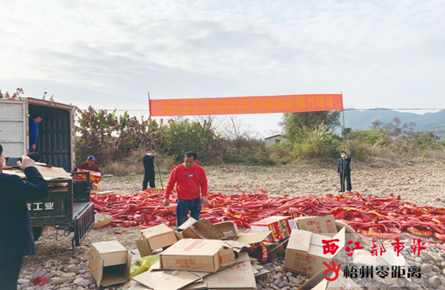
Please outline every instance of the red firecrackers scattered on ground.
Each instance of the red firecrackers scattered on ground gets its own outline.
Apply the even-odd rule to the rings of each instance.
[[[232,195],[217,193],[209,193],[208,197],[209,203],[202,211],[201,216],[213,223],[230,220],[241,226],[249,227],[254,222],[275,215],[299,217],[304,216],[321,216],[333,214],[336,220],[344,221],[362,235],[390,239],[409,237],[421,237],[425,240],[433,236],[445,243],[445,209],[427,206],[421,207],[409,202],[401,201],[400,196],[391,195],[382,197],[370,196],[364,196],[359,193],[346,193],[342,195],[334,195],[330,194],[322,197],[311,195],[290,197],[286,195],[282,196],[268,196],[266,191],[258,189],[257,193],[250,194]],[[110,225],[114,227],[121,227],[138,226],[143,229],[160,224],[175,225],[176,221],[176,195],[171,196],[170,205],[166,207],[162,205],[164,192],[146,190],[145,192],[128,195],[119,195],[111,194],[90,199],[95,204],[95,213],[109,214],[115,218]]]

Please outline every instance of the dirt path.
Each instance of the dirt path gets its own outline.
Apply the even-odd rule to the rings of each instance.
[[[259,189],[263,189],[272,195],[283,195],[300,196],[310,194],[321,195],[338,193],[340,183],[336,171],[336,162],[320,162],[311,165],[307,161],[290,165],[269,167],[233,165],[205,167],[209,184],[209,190],[229,194],[241,193],[235,186],[249,194]],[[380,195],[391,194],[400,195],[404,199],[426,205],[436,202],[436,198],[445,198],[445,163],[431,160],[397,160],[373,159],[367,162],[352,161],[352,180],[353,192],[359,192],[363,194]],[[128,194],[141,190],[143,175],[136,175],[124,177],[115,177],[103,180],[100,185],[102,189],[112,188],[117,194]],[[168,173],[162,174],[163,185],[165,188],[168,178]],[[158,173],[156,179],[156,186],[161,187]]]

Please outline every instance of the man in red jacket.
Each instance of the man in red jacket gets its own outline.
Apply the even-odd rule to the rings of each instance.
[[[163,203],[166,207],[169,203],[169,197],[176,183],[177,195],[177,205],[176,214],[178,227],[184,223],[187,219],[188,212],[190,211],[190,216],[197,220],[200,220],[201,204],[201,200],[203,205],[208,204],[207,195],[207,180],[205,172],[203,168],[195,163],[198,154],[192,152],[185,153],[184,163],[172,169],[166,188],[166,190]],[[201,198],[200,189],[201,188],[202,197]]]

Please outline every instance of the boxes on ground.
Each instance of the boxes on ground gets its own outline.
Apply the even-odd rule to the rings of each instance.
[[[174,231],[164,224],[163,224],[143,230],[141,232],[143,239],[136,241],[137,246],[142,258],[143,257],[153,254],[153,250],[169,246],[177,242],[177,238]]]
[[[234,253],[232,247],[223,241],[215,240],[185,239],[179,241],[160,254],[161,268],[165,270],[185,270],[189,271],[216,272],[222,267],[232,265],[235,261]]]
[[[105,287],[111,285],[122,283],[124,283],[129,279],[131,259],[131,253],[117,241],[109,241],[107,242],[92,243],[89,258],[89,269],[93,276],[96,280],[97,284]]]
[[[292,231],[298,229],[297,225],[294,219],[290,217],[282,216],[273,216],[256,222],[251,225],[251,232],[259,232],[272,231],[271,235],[265,240],[272,242],[277,242],[289,237]]]
[[[316,274],[321,269],[327,268],[322,262],[330,263],[331,259],[335,257],[343,248],[345,245],[345,230],[344,228],[332,238],[327,236],[319,235],[308,231],[298,230],[294,230],[292,233],[287,246],[285,258],[284,269],[311,276]],[[338,240],[331,243],[335,249],[334,254],[328,251],[325,253],[323,246],[323,241]]]

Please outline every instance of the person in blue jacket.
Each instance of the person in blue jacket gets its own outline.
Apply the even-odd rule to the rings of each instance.
[[[5,160],[2,146],[0,145],[0,289],[7,290],[17,290],[17,283],[22,264],[23,256],[32,255],[35,253],[35,245],[33,235],[32,226],[27,205],[27,201],[32,200],[39,200],[48,196],[48,191],[47,184],[35,166],[35,162],[27,156],[22,156],[22,162],[18,161],[17,164],[23,170],[28,182],[23,181],[18,175],[6,174],[1,172]]]
[[[341,158],[339,158],[337,168],[337,173],[340,178],[341,188],[339,192],[344,192],[345,190],[345,180],[347,184],[347,192],[351,192],[352,188],[351,183],[351,167],[350,169],[351,158],[347,156],[347,155],[346,151],[341,151]]]
[[[42,115],[38,112],[36,112],[31,115],[31,119],[29,122],[29,141],[30,139],[29,146],[29,153],[36,151],[38,132],[39,134],[39,125],[42,120]]]

